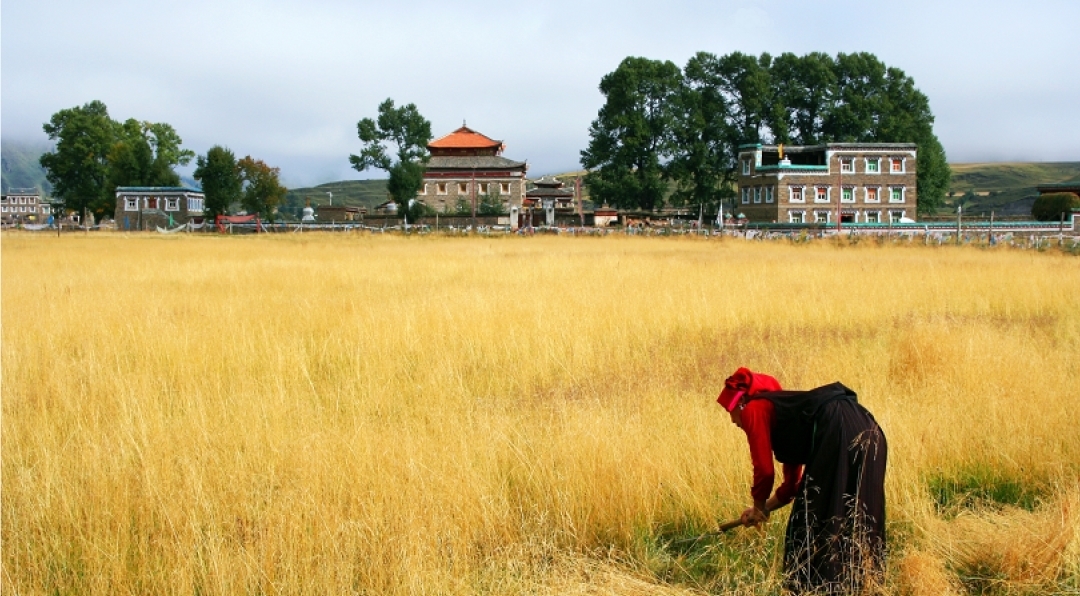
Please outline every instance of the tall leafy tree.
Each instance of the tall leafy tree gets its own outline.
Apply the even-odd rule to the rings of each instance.
[[[142,122],[130,118],[119,126],[117,138],[108,154],[109,167],[108,188],[113,189],[119,186],[179,186],[180,178],[173,168],[183,165],[188,165],[195,156],[193,151],[181,148],[182,140],[170,124]]]
[[[427,145],[432,139],[430,122],[423,117],[413,103],[396,108],[393,99],[388,98],[378,106],[378,119],[364,118],[357,123],[358,136],[364,144],[360,155],[350,155],[350,162],[353,168],[361,172],[371,168],[385,170],[389,176],[387,187],[392,200],[398,205],[398,212],[414,222],[422,213],[423,206],[414,200],[423,183],[423,175],[429,156]]]
[[[54,114],[43,128],[49,139],[57,143],[54,150],[41,156],[40,162],[53,189],[54,196],[62,201],[65,208],[80,213],[89,211],[103,213],[106,208],[111,212],[114,193],[108,191],[106,182],[109,175],[108,154],[118,134],[117,124],[110,118],[105,103],[95,100],[82,106],[62,110]]]
[[[933,131],[934,118],[927,97],[915,87],[914,80],[898,68],[888,67],[871,53],[838,54],[834,64],[836,80],[836,96],[824,119],[822,134],[825,140],[841,142],[915,142],[918,146],[918,212],[931,213],[943,204],[951,175],[944,149]]]
[[[265,219],[270,219],[275,209],[283,200],[288,190],[279,183],[280,168],[268,166],[265,162],[246,156],[238,162],[243,188],[241,199],[241,205],[250,213],[256,213]]]
[[[758,58],[737,52],[720,57],[715,66],[717,75],[716,82],[730,109],[728,117],[732,138],[737,139],[738,144],[762,142],[773,107],[772,83],[770,70],[771,56],[767,53]]]
[[[198,156],[194,173],[194,178],[200,181],[205,198],[205,211],[210,218],[227,213],[230,205],[240,201],[242,188],[241,169],[232,151],[224,147],[216,145],[208,150],[206,156]]]
[[[651,210],[664,204],[669,175],[666,166],[671,157],[673,145],[673,103],[682,86],[681,70],[670,61],[658,61],[637,57],[627,57],[616,70],[601,79],[600,90],[607,100],[590,127],[590,144],[581,154],[581,164],[590,171],[586,178],[593,200],[619,207]]]
[[[773,142],[803,145],[813,145],[824,141],[823,131],[825,119],[833,105],[836,93],[836,74],[832,58],[822,53],[815,53],[800,57],[788,52],[773,59],[770,70],[770,79],[772,83],[773,106],[766,116],[768,126],[772,133]]]
[[[722,77],[718,58],[713,54],[701,52],[690,59],[683,70],[683,85],[673,101],[673,129],[674,145],[667,172],[678,185],[669,200],[676,206],[694,206],[714,212],[722,200],[734,195],[732,184],[735,180],[736,138],[732,124],[731,107],[722,89]]]
[[[115,205],[115,187],[120,186],[176,186],[181,182],[174,170],[176,166],[187,165],[195,155],[192,151],[181,148],[182,140],[170,124],[143,122],[130,119],[121,124],[112,120],[104,103],[95,100],[82,106],[58,111],[43,127],[49,138],[57,142],[55,150],[42,156],[40,162],[54,188],[54,194],[64,202],[65,208],[80,212],[89,211],[99,216],[112,215]]]

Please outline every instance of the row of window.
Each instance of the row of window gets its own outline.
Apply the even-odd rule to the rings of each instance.
[[[180,197],[147,197],[124,197],[124,211],[140,211],[140,201],[143,209],[160,209],[173,212],[180,211]],[[204,199],[200,198],[187,197],[187,212],[202,212],[204,208]]]
[[[2,197],[0,200],[0,205],[37,205],[38,201],[38,197]]]
[[[5,213],[47,213],[49,210],[48,206],[44,205],[34,205],[10,206],[4,205],[0,207],[0,212]]]
[[[840,203],[855,203],[860,195],[864,203],[881,203],[883,193],[890,203],[903,203],[906,198],[906,188],[900,185],[886,187],[876,186],[865,186],[861,190],[854,186],[844,186],[841,190]],[[828,186],[816,186],[809,189],[805,186],[788,186],[788,200],[792,203],[806,203],[808,193],[813,197],[814,203],[829,203],[832,199],[831,192],[832,188]],[[741,204],[759,204],[763,202],[769,204],[774,202],[774,187],[741,187]]]
[[[891,157],[886,159],[884,165],[882,162],[883,158],[877,157],[865,157],[861,160],[863,163],[863,173],[868,174],[882,174],[883,168],[887,168],[887,172],[891,174],[901,174],[906,173],[906,158],[900,157]],[[842,173],[856,173],[856,158],[852,157],[840,157],[840,167]],[[750,175],[751,171],[752,159],[742,159],[742,175]]]
[[[807,212],[802,210],[793,210],[788,212],[789,223],[808,223],[808,217],[812,215],[814,223],[831,223],[835,214],[832,210],[815,210],[808,216]],[[883,223],[882,212],[876,211],[841,213],[845,223]],[[887,215],[891,223],[899,223],[905,218],[906,214],[905,210],[888,210]],[[860,212],[863,220],[860,222]]]
[[[507,182],[502,183],[476,183],[476,189],[478,194],[488,194],[496,192],[502,195],[510,195],[511,183]],[[429,194],[429,187],[434,185],[434,194],[441,195],[446,195],[451,187],[451,183],[445,183],[424,184],[419,194],[424,195]],[[456,194],[470,194],[470,182],[459,182],[454,184],[457,190]]]

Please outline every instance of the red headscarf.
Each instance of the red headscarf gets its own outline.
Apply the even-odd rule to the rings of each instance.
[[[724,388],[717,398],[717,402],[729,412],[735,410],[743,396],[752,396],[758,393],[783,390],[775,378],[759,373],[754,373],[745,367],[741,367],[732,375],[726,379]]]

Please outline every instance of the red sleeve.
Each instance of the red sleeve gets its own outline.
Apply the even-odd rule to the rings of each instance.
[[[780,505],[784,505],[792,501],[797,491],[797,487],[802,476],[803,466],[795,464],[782,464],[783,476],[783,483],[777,489],[775,494],[776,498]]]
[[[750,495],[756,500],[766,500],[770,495],[774,481],[775,475],[771,442],[771,429],[774,412],[772,403],[764,399],[750,400],[741,412],[742,427],[747,436],[753,468],[753,483]]]

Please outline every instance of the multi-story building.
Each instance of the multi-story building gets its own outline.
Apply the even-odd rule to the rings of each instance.
[[[191,222],[197,224],[203,223],[205,194],[201,191],[186,187],[117,187],[114,217],[118,230],[152,230],[156,227],[167,227]]]
[[[917,146],[912,143],[829,143],[815,146],[794,146],[751,144],[739,147],[737,208],[752,223],[836,224],[838,216],[841,223],[894,223],[915,221],[917,202]]]
[[[12,225],[21,223],[36,224],[43,224],[49,221],[52,207],[50,203],[42,199],[37,189],[19,188],[10,188],[6,194],[0,197],[0,221],[5,225]]]
[[[428,149],[431,154],[418,198],[431,207],[442,213],[456,211],[459,204],[464,204],[471,211],[475,210],[483,200],[496,200],[501,202],[505,211],[510,215],[511,226],[516,229],[525,192],[525,173],[528,167],[525,162],[514,161],[501,156],[505,146],[502,141],[494,140],[465,126],[428,144]]]

